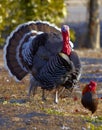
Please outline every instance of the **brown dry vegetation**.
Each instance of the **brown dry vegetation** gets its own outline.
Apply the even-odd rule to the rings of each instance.
[[[102,101],[100,98],[98,109],[94,115],[94,117],[92,117],[90,112],[84,108],[83,107],[80,102],[81,96],[79,92],[79,96],[75,89],[72,94],[70,93],[65,92],[64,91],[64,95],[68,94],[66,98],[59,98],[59,103],[57,104],[56,105],[53,101],[54,90],[53,92],[46,92],[47,98],[47,99],[44,103],[41,99],[41,92],[40,88],[39,88],[35,97],[31,96],[30,99],[27,96],[27,91],[29,84],[29,76],[25,77],[20,83],[15,82],[13,78],[9,77],[8,73],[4,68],[4,66],[2,56],[3,53],[1,49],[0,54],[0,130],[101,130],[102,128]],[[102,58],[102,50],[96,52],[96,50],[79,50],[77,51],[81,58],[82,57],[87,57]],[[82,88],[85,84],[79,83],[79,84]]]

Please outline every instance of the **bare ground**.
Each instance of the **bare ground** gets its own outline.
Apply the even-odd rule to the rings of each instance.
[[[0,54],[0,130],[101,130],[102,128],[102,101],[100,98],[99,103],[98,109],[96,112],[93,117],[92,117],[91,113],[82,106],[80,101],[81,99],[81,91],[78,91],[75,89],[72,94],[67,91],[68,92],[65,91],[63,95],[67,95],[66,99],[62,96],[59,100],[59,104],[55,104],[53,101],[54,91],[50,92],[46,92],[47,99],[44,103],[41,99],[41,89],[39,88],[35,97],[31,96],[30,99],[27,96],[27,91],[29,84],[29,76],[25,77],[20,83],[15,82],[13,78],[9,77],[8,72],[4,69],[4,65],[2,57],[3,53],[1,49]],[[102,50],[86,50],[82,49],[84,50],[77,50],[78,53],[81,58],[85,57],[88,58],[102,58]],[[80,90],[81,90],[85,84],[86,83],[79,82]],[[92,69],[90,68],[89,68],[83,73],[87,73],[88,69]],[[99,84],[101,87],[101,82]]]

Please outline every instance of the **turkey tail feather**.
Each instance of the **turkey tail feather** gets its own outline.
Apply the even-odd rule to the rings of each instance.
[[[26,64],[31,64],[32,60],[31,58],[32,58],[30,54],[32,52],[30,52],[31,47],[29,46],[27,50],[28,55],[27,56],[29,57],[23,56],[24,54],[25,56],[25,52],[23,52],[22,51],[22,47],[24,44],[27,45],[26,43],[28,42],[32,42],[33,39],[37,37],[36,36],[44,32],[47,33],[53,32],[58,33],[60,33],[60,29],[54,25],[49,23],[50,22],[42,21],[31,21],[26,23],[25,23],[18,26],[10,35],[7,39],[6,41],[6,45],[4,47],[4,63],[6,68],[9,72],[11,76],[14,76],[17,80],[21,80],[26,76],[29,71]],[[26,59],[27,61],[25,64]],[[23,55],[22,53],[23,53],[24,53]],[[28,60],[29,58],[29,62]]]

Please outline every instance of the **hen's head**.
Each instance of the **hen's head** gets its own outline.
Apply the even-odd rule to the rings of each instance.
[[[70,31],[69,26],[65,25],[63,25],[61,29],[62,33],[63,41],[63,45],[62,52],[68,55],[70,55],[71,52],[73,47],[73,44],[70,40]]]
[[[97,83],[93,81],[89,81],[91,82],[85,86],[82,92],[82,97],[81,102],[84,107],[88,109],[92,112],[92,114],[97,110],[98,102],[98,97],[96,91]]]

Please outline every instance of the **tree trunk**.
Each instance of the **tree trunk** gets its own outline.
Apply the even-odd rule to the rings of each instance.
[[[86,46],[89,48],[91,48],[95,49],[96,47],[96,49],[100,48],[100,27],[99,12],[99,0],[90,0],[89,5],[89,18],[88,33]]]

